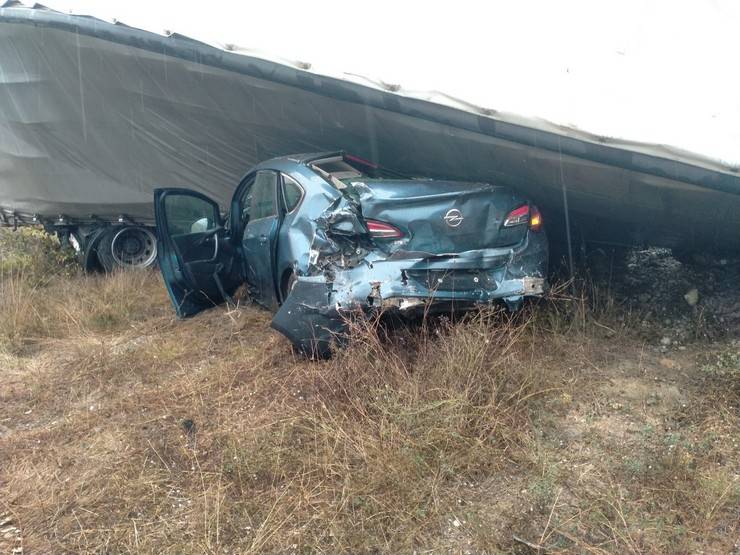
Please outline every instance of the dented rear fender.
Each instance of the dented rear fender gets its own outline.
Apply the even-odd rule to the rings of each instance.
[[[332,343],[336,342],[345,328],[345,322],[332,303],[332,287],[323,276],[313,276],[311,277],[300,277],[287,298],[272,320],[271,327],[287,337],[298,351],[311,356],[324,357],[329,354]]]

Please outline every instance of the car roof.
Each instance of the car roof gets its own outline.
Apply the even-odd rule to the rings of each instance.
[[[256,165],[254,169],[266,168],[283,167],[287,164],[299,164],[306,165],[313,161],[325,158],[345,155],[344,151],[328,151],[326,152],[304,153],[287,155],[266,160]]]
[[[295,168],[295,164],[307,166],[316,161],[339,157],[348,158],[364,164],[377,170],[382,170],[386,177],[391,177],[399,179],[409,179],[409,176],[400,173],[386,168],[381,168],[373,163],[362,159],[350,154],[345,151],[323,151],[325,152],[304,153],[287,155],[273,158],[261,162],[252,168],[249,173],[262,169],[268,169],[285,172]]]

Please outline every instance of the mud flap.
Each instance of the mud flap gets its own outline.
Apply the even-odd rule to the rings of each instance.
[[[297,350],[309,356],[324,357],[329,355],[332,342],[338,339],[345,327],[345,321],[337,311],[331,299],[331,288],[322,277],[318,278],[299,278],[289,295],[271,322],[271,327],[283,334],[291,341]]]

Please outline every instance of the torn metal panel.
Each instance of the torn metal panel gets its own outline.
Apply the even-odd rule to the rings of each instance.
[[[331,285],[322,276],[300,278],[290,294],[271,322],[271,326],[291,340],[294,346],[303,353],[322,356],[328,353],[332,343],[339,339],[345,325],[345,321],[332,303]]]
[[[519,256],[526,246],[517,252],[507,249],[492,249],[488,252],[468,253],[464,256],[436,261],[420,259],[385,260],[378,258],[374,262],[331,273],[332,278],[330,282],[326,274],[299,278],[294,288],[272,321],[272,327],[286,335],[301,351],[325,353],[333,341],[341,340],[348,317],[359,312],[377,311],[407,313],[428,305],[439,305],[450,309],[489,304],[497,300],[518,302],[526,296],[540,296],[545,292],[547,285],[543,263],[529,266]],[[546,261],[546,251],[535,249],[542,259]]]
[[[492,248],[464,252],[453,255],[443,255],[398,259],[384,258],[376,254],[368,257],[368,264],[337,272],[333,284],[333,300],[339,309],[353,310],[357,308],[394,304],[386,302],[390,299],[454,300],[478,303],[486,303],[512,296],[541,295],[544,291],[547,272],[547,243],[544,235],[531,233],[522,243],[512,248]]]

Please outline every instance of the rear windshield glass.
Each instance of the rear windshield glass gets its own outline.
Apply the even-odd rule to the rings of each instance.
[[[385,178],[402,179],[408,179],[408,177],[392,170],[387,169],[353,156],[349,155],[342,155],[314,161],[309,165],[328,182],[336,188],[340,190],[345,190],[352,181],[364,178],[379,179]]]
[[[312,165],[340,180],[358,178],[363,176],[363,173],[342,159],[337,159],[335,160],[331,160],[324,162],[319,162]]]

